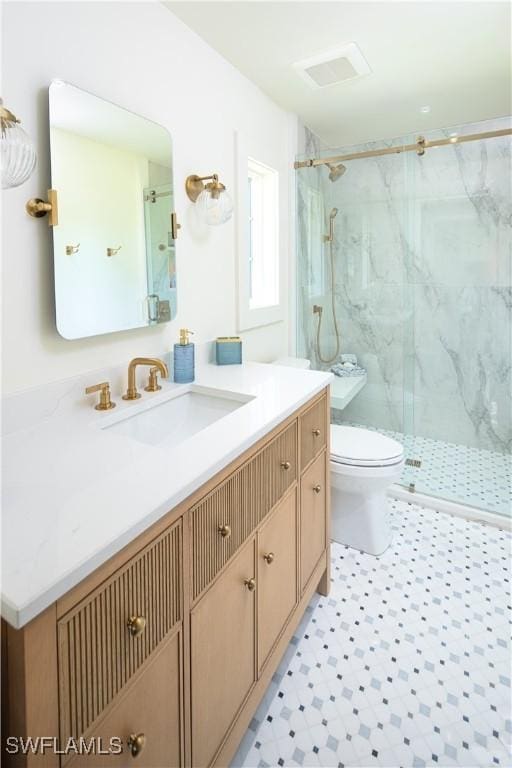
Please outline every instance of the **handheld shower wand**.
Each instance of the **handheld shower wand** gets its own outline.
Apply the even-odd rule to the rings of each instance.
[[[331,211],[329,217],[329,234],[324,236],[324,242],[332,242],[334,235],[334,219],[338,213],[338,209],[334,207]]]

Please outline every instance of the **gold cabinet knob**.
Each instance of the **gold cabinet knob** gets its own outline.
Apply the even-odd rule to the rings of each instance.
[[[321,430],[317,428],[312,430],[312,433],[314,437],[319,437],[321,434]]]
[[[144,748],[146,739],[144,733],[137,733],[139,734],[131,733],[128,739],[128,746],[133,757],[137,757],[141,753]]]
[[[142,616],[131,616],[127,622],[127,626],[130,633],[134,638],[142,634],[146,626],[146,619]]]
[[[222,524],[218,526],[218,530],[222,537],[225,538],[229,538],[231,535],[232,531],[231,526],[230,526],[226,524]]]
[[[291,464],[290,461],[282,461],[281,463],[281,467],[282,469],[287,471],[288,470],[291,468]]]
[[[256,583],[255,578],[248,578],[250,579],[245,579],[244,583],[247,588],[250,592],[254,591],[256,587]]]
[[[313,486],[313,491],[318,494],[319,493],[321,492],[321,485],[319,484],[315,484],[317,485]]]
[[[267,562],[268,565],[272,564],[275,558],[275,556],[273,552],[269,552],[269,553],[263,555],[263,559]]]

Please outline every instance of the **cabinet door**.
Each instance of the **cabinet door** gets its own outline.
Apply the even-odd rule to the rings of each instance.
[[[300,539],[301,563],[301,590],[304,589],[319,559],[326,547],[326,456],[325,452],[318,457],[303,475],[301,481]]]
[[[305,468],[314,456],[326,447],[329,427],[329,422],[327,418],[327,396],[324,395],[301,415],[300,420],[301,448],[301,471]]]
[[[271,517],[265,524],[258,537],[258,662],[260,671],[297,602],[297,514],[296,491],[293,491],[274,511]]]
[[[108,749],[112,738],[122,739],[122,752],[118,754],[99,754],[79,755],[68,761],[64,758],[63,762],[71,768],[121,768],[133,766],[135,756],[137,768],[176,768],[183,765],[181,745],[182,740],[181,685],[180,671],[181,659],[181,632],[177,632],[172,638],[165,642],[149,664],[123,693],[119,694],[109,710],[83,738],[88,745],[92,738],[104,750]],[[133,752],[127,743],[132,734],[140,739]]]
[[[196,605],[191,614],[191,636],[192,764],[197,767],[209,765],[213,760],[240,708],[255,680],[255,540],[253,537],[240,551],[222,574]]]
[[[150,656],[154,654],[182,619],[182,525],[180,521],[165,531],[59,620],[58,628],[60,737],[62,742],[92,732],[97,721],[123,690]],[[132,632],[129,625],[135,619],[143,622],[141,631]]]

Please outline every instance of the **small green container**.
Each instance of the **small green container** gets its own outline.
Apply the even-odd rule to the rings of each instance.
[[[218,337],[216,340],[216,363],[219,365],[223,365],[242,364],[242,343],[241,338],[236,336],[237,337]]]

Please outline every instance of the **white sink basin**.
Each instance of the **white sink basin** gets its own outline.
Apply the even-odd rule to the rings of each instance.
[[[165,442],[165,445],[171,447],[180,443],[242,406],[254,398],[242,394],[224,393],[192,386],[190,390],[170,398],[157,404],[146,406],[133,415],[127,415],[110,424],[103,426],[102,428],[150,445],[156,445]]]

